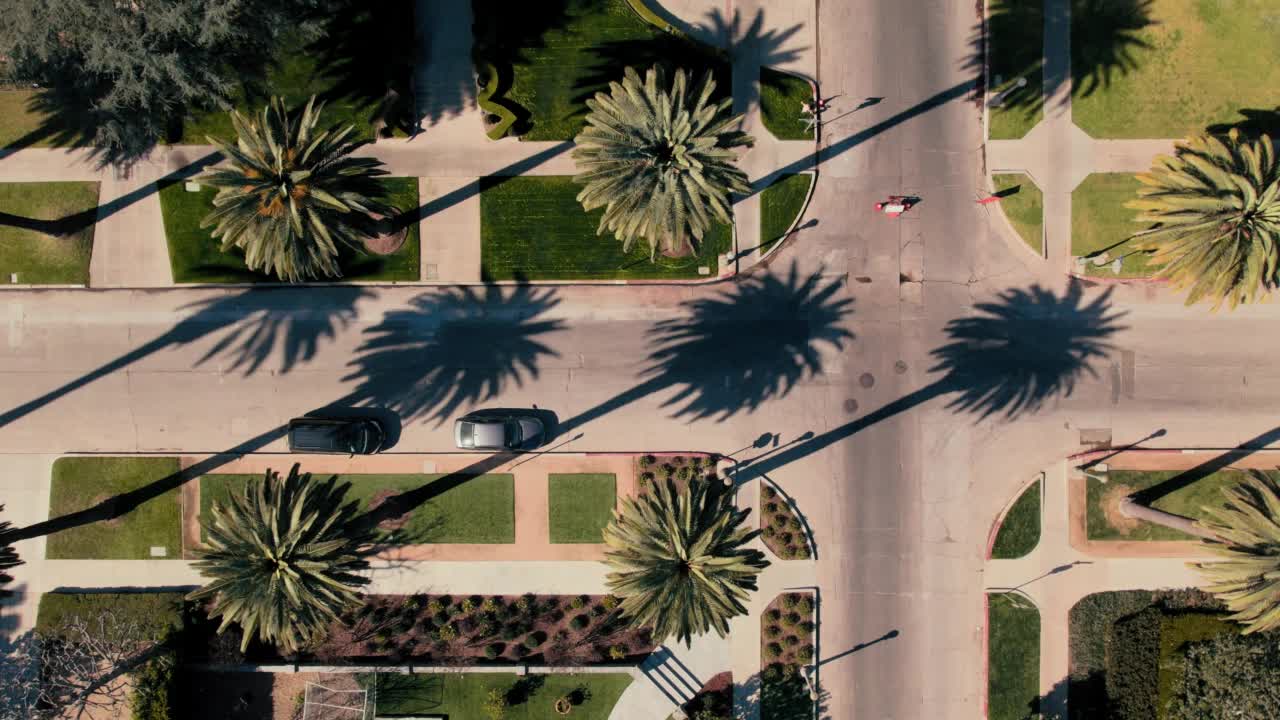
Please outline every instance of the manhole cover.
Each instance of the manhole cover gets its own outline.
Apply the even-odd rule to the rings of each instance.
[[[875,382],[875,377],[870,373],[863,373],[859,378],[859,383],[864,388],[870,388],[874,386]]]
[[[902,374],[906,372],[908,368],[908,364],[901,360],[898,360],[894,366],[895,372],[898,374]]]
[[[849,398],[844,401],[843,405],[845,413],[855,413],[858,409],[858,402],[854,398]]]

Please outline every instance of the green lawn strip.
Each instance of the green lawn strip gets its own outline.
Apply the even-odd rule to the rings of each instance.
[[[793,174],[782,176],[761,192],[760,251],[762,255],[768,252],[787,232],[803,210],[814,175],[809,174]]]
[[[670,70],[681,67],[693,73],[693,81],[699,83],[705,70],[712,69],[717,79],[717,96],[724,97],[730,93],[730,65],[721,52],[674,33],[668,33],[644,20],[622,0],[566,0],[551,6],[535,3],[523,6],[502,0],[473,0],[477,60],[492,63],[502,72],[511,67],[511,85],[500,97],[521,107],[527,118],[517,125],[526,125],[522,140],[570,140],[583,128],[586,111],[585,101],[623,77],[624,67],[631,66],[641,73],[655,64],[662,64]]]
[[[1110,259],[1123,255],[1121,270],[1118,274],[1113,272],[1110,263],[1099,267],[1091,261],[1086,266],[1075,268],[1090,276],[1131,278],[1153,276],[1156,267],[1148,263],[1149,254],[1145,252],[1134,252],[1132,246],[1123,242],[1133,233],[1143,228],[1133,220],[1137,212],[1124,207],[1125,203],[1137,197],[1137,190],[1140,184],[1132,174],[1122,173],[1090,174],[1072,193],[1072,256],[1078,257],[1109,248]]]
[[[1024,490],[1005,515],[996,536],[991,555],[992,559],[1011,559],[1021,557],[1032,551],[1038,543],[1041,531],[1041,509],[1042,481],[1037,481]]]
[[[327,18],[330,24],[320,39],[309,42],[296,33],[283,37],[263,78],[248,77],[234,91],[230,104],[243,113],[259,113],[271,96],[282,96],[290,107],[301,109],[313,95],[325,103],[322,126],[353,126],[355,139],[373,140],[373,121],[378,114],[382,94],[388,88],[396,88],[407,102],[412,85],[412,56],[415,46],[414,0],[382,0],[362,6],[361,0],[351,0],[352,6],[338,9]],[[228,112],[221,110],[196,111],[184,119],[181,135],[173,144],[207,144],[207,136],[234,141],[234,131]],[[325,56],[332,54],[336,62],[327,66]],[[396,136],[406,135],[402,127],[394,127]]]
[[[78,118],[69,118],[70,122],[65,124],[57,118],[51,118],[38,109],[45,91],[32,89],[0,89],[0,147],[9,148],[69,146],[83,143],[84,139],[77,131],[67,131],[78,126]]]
[[[997,193],[1009,191],[1012,193],[1001,198],[999,206],[1015,230],[1027,245],[1038,255],[1043,255],[1043,198],[1042,193],[1029,176],[1019,173],[1002,173],[991,176]]]
[[[136,623],[141,631],[149,637],[159,639],[172,630],[179,630],[183,624],[184,593],[163,591],[149,592],[73,592],[53,591],[40,596],[36,628],[43,633],[55,633],[77,618],[91,623],[104,613],[110,613],[123,622]]]
[[[0,226],[0,282],[9,283],[11,274],[16,273],[18,284],[87,284],[96,218],[91,217],[82,222],[83,226],[68,235],[60,237],[33,229],[20,228],[8,223]],[[0,183],[0,212],[33,220],[57,220],[92,211],[98,206],[99,187],[97,182],[33,182],[29,183]]]
[[[1240,122],[1242,109],[1271,109],[1277,105],[1274,68],[1280,57],[1280,36],[1274,29],[1275,0],[1234,0],[1228,4],[1214,1],[1153,0],[1147,25],[1136,31],[1124,31],[1103,3],[1088,3],[1094,11],[1072,11],[1074,97],[1072,105],[1073,122],[1095,138],[1180,138],[1215,124]],[[1088,81],[1081,77],[1091,72],[1091,57],[1125,56],[1132,58],[1128,69],[1113,68],[1091,94]],[[1096,53],[1087,51],[1090,44],[1099,46]],[[1130,35],[1134,41],[1119,39],[1120,35]]]
[[[1106,485],[1092,478],[1087,479],[1087,527],[1089,540],[1193,541],[1197,538],[1166,527],[1142,521],[1129,532],[1125,533],[1108,523],[1104,502],[1115,502],[1131,493],[1153,487],[1182,474],[1182,471],[1154,471],[1110,470]],[[1223,489],[1247,478],[1247,473],[1238,470],[1224,469],[1201,478],[1158,499],[1152,504],[1155,508],[1194,519],[1202,516],[1202,508],[1207,505],[1220,505],[1224,503]],[[1273,478],[1280,479],[1280,471],[1265,471]]]
[[[514,542],[514,480],[511,474],[491,474],[473,477],[431,499],[413,510],[393,540],[399,544],[440,543],[478,543],[489,544]],[[347,497],[367,507],[371,500],[418,488],[447,476],[443,474],[353,474],[340,476],[340,480],[352,483]],[[204,475],[200,480],[201,521],[211,517],[211,508],[214,500],[224,500],[231,491],[241,489],[253,475]],[[326,480],[329,474],[316,474]]]
[[[575,720],[606,720],[623,692],[632,681],[630,675],[622,673],[529,675],[522,678],[514,673],[463,672],[443,674],[426,673],[406,675],[395,674],[359,675],[358,680],[365,688],[372,688],[376,677],[376,714],[381,717],[437,715],[454,720],[491,720],[482,707],[491,690],[497,690],[514,703],[506,707],[505,720],[543,720],[561,716],[553,710],[556,700],[580,689],[586,690],[587,699],[572,708],[570,716]],[[514,688],[522,681],[528,689],[525,694]]]
[[[608,473],[587,473],[583,474],[550,474],[548,479],[550,543],[603,543],[601,532],[611,518],[616,502],[616,476]]]
[[[175,487],[144,502],[120,518],[81,525],[53,533],[47,538],[46,557],[50,559],[149,559],[152,546],[165,547],[167,558],[179,558],[181,550],[181,509],[179,489]],[[115,496],[139,489],[179,472],[179,460],[171,457],[63,457],[53,464],[50,497],[50,517],[55,518],[86,509]]]
[[[994,593],[988,595],[988,715],[989,720],[1020,720],[1031,717],[1038,711],[1040,638],[1040,615],[1038,609],[1022,596],[1011,593]]]
[[[523,279],[534,280],[618,279],[680,279],[713,278],[717,276],[719,255],[733,247],[729,226],[717,224],[703,237],[699,254],[682,258],[670,258],[660,255],[651,263],[649,246],[645,240],[637,240],[627,254],[622,251],[622,243],[610,234],[596,235],[603,207],[587,214],[575,198],[581,187],[568,176],[539,176],[535,177],[487,177],[480,180],[482,278],[486,281]],[[700,265],[711,269],[708,275],[698,275]]]
[[[187,192],[184,182],[176,182],[161,188],[160,193],[163,220],[174,281],[178,283],[280,283],[276,278],[251,271],[244,265],[243,254],[236,249],[223,253],[220,241],[211,237],[212,228],[200,228],[201,220],[211,211],[216,189],[203,187],[197,192]],[[419,279],[419,261],[420,243],[418,222],[409,223],[407,236],[401,248],[391,255],[383,256],[355,252],[344,248],[340,254],[344,281],[411,281]],[[404,212],[416,211],[419,202],[417,178],[394,177],[381,179],[388,192],[387,201]]]
[[[1163,616],[1161,626],[1159,675],[1158,710],[1161,714],[1168,709],[1175,695],[1182,690],[1182,682],[1186,669],[1186,646],[1190,643],[1206,640],[1221,634],[1240,632],[1241,626],[1229,620],[1221,613],[1199,612]]]
[[[764,125],[769,132],[780,140],[812,140],[815,136],[813,126],[806,123],[805,105],[813,100],[812,88],[807,80],[799,76],[765,67],[760,67],[760,109]]]
[[[1043,37],[1044,21],[1042,0],[992,0],[988,9],[987,55],[989,83],[988,99],[1004,93],[1002,104],[988,109],[989,139],[1019,139],[1026,135],[1043,117]],[[1018,78],[1026,78],[1026,84],[1018,88]]]

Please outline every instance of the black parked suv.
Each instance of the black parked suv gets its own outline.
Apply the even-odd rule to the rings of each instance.
[[[288,424],[287,442],[290,451],[300,453],[363,454],[373,454],[381,450],[385,439],[384,427],[376,420],[371,418],[338,417],[304,417],[291,420]]]

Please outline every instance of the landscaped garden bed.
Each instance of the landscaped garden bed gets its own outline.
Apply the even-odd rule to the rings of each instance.
[[[147,500],[118,518],[80,525],[52,533],[47,539],[46,557],[50,559],[122,559],[179,558],[181,550],[181,501],[177,484],[172,488]],[[60,457],[53,465],[50,494],[50,517],[58,517],[87,509],[126,493],[139,490],[177,474],[180,470],[177,457]]]
[[[575,197],[582,187],[566,176],[535,176],[527,177],[487,177],[480,180],[481,244],[482,278],[486,281],[518,280],[711,279],[719,274],[719,256],[733,248],[730,227],[718,223],[705,235],[695,256],[670,257],[660,254],[651,261],[649,245],[640,239],[624,254],[621,242],[610,233],[596,235],[603,207],[586,213]]]
[[[1198,132],[1213,124],[1239,122],[1239,109],[1270,110],[1276,106],[1273,58],[1280,56],[1280,35],[1274,30],[1275,6],[1273,0],[1237,0],[1231,3],[1178,0],[1103,3],[1077,1],[1071,14],[1075,95],[1072,108],[1073,122],[1094,138],[1175,138]]]
[[[812,87],[805,78],[789,73],[761,66],[759,79],[760,93],[760,110],[764,127],[779,140],[812,140],[815,136],[814,124],[806,122],[806,105],[814,100]]]
[[[1025,556],[1035,548],[1040,538],[1041,528],[1041,504],[1043,492],[1043,482],[1041,478],[1024,489],[1003,517],[992,546],[990,555],[992,559],[1012,559]]]
[[[416,507],[402,518],[382,522],[381,528],[389,534],[389,541],[395,544],[453,543],[511,543],[515,541],[514,514],[514,476],[509,474],[489,474],[469,478]],[[351,483],[346,497],[370,508],[399,493],[420,488],[454,475],[436,474],[352,474],[339,476],[339,481]],[[213,501],[225,499],[231,491],[242,489],[248,481],[262,475],[215,475],[204,475],[200,480],[200,509],[202,518],[210,518]]]
[[[733,682],[732,673],[725,671],[717,674],[708,679],[693,697],[682,705],[683,718],[691,718],[695,720],[726,720],[733,715]],[[678,716],[674,714],[667,720],[674,720]]]
[[[993,0],[989,3],[984,46],[975,47],[974,67],[980,68],[983,61],[987,63],[986,78],[990,85],[987,90],[988,103],[1000,96],[999,104],[988,105],[988,135],[990,139],[1019,139],[1026,135],[1043,117],[1043,45],[1044,13],[1042,0]]]
[[[759,253],[764,256],[778,241],[782,240],[798,219],[805,208],[814,177],[811,173],[783,175],[761,192],[761,212]]]
[[[162,186],[159,193],[173,279],[177,283],[280,283],[277,277],[248,270],[240,250],[221,251],[221,240],[211,237],[212,228],[201,228],[201,222],[212,210],[216,189],[204,185],[196,192],[188,191],[184,182],[175,182]],[[420,236],[416,214],[419,203],[417,178],[389,177],[381,180],[387,191],[387,202],[406,214],[406,237],[400,248],[386,255],[359,252],[343,247],[339,250],[339,261],[344,276],[337,281],[417,281],[420,276]]]
[[[1106,484],[1090,477],[1086,478],[1087,537],[1091,540],[1112,541],[1199,541],[1194,537],[1174,529],[1125,516],[1120,511],[1120,501],[1133,493],[1154,488],[1174,478],[1186,479],[1186,471],[1164,470],[1131,470],[1111,469],[1106,474]],[[1201,518],[1204,506],[1221,506],[1225,501],[1223,490],[1248,478],[1248,473],[1239,470],[1224,469],[1185,483],[1179,480],[1181,487],[1165,486],[1170,491],[1150,504],[1154,508],[1193,519]],[[1280,471],[1265,471],[1273,478],[1280,478]]]
[[[1081,274],[1106,278],[1143,278],[1152,276],[1156,268],[1149,263],[1150,253],[1136,250],[1126,240],[1135,232],[1142,230],[1144,226],[1134,221],[1137,211],[1125,207],[1125,203],[1136,198],[1140,184],[1134,175],[1125,173],[1096,173],[1088,176],[1072,193],[1072,257],[1085,257],[1106,251],[1107,255],[1103,265],[1097,265],[1092,259],[1083,265],[1075,265],[1072,270]],[[1120,272],[1114,271],[1113,260],[1121,259]]]
[[[618,616],[618,600],[610,596],[554,596],[529,594],[502,596],[459,595],[367,596],[365,606],[344,616],[343,623],[334,626],[328,639],[312,653],[316,658],[398,662],[412,659],[415,663],[460,664],[525,662],[530,664],[583,665],[606,663],[632,663],[649,654],[655,648],[647,630],[629,629]]]
[[[97,182],[31,182],[27,183],[0,183],[0,213],[15,217],[0,224],[0,282],[26,284],[88,284],[90,262],[98,202],[99,187]]]
[[[1040,614],[1034,603],[1017,593],[988,593],[988,720],[1023,720],[1030,717],[1038,717],[1039,704]]]
[[[992,176],[996,193],[1002,196],[1000,207],[1014,229],[1027,245],[1038,255],[1043,255],[1043,193],[1027,175],[1019,173],[1000,173]]]
[[[475,0],[473,4],[476,64],[491,64],[498,73],[510,73],[510,85],[496,99],[519,109],[514,131],[526,140],[571,140],[583,126],[587,109],[584,102],[613,81],[620,81],[624,67],[631,66],[641,72],[657,63],[673,69],[683,67],[694,72],[697,79],[709,67],[717,74],[717,95],[727,97],[730,87],[729,61],[720,52],[645,21],[625,0],[568,0],[549,5],[544,3],[513,4],[502,0]]]
[[[508,720],[546,720],[563,717],[579,720],[606,720],[624,691],[633,680],[627,673],[531,674],[473,672],[441,674],[424,673],[406,674],[360,674],[358,680],[377,701],[377,717],[445,717],[451,720],[493,720],[496,716]]]
[[[1184,679],[1190,657],[1195,656],[1194,668],[1213,667],[1215,648],[1204,647],[1215,638],[1237,634],[1240,627],[1226,620],[1221,604],[1213,597],[1196,589],[1169,591],[1128,591],[1097,593],[1084,598],[1070,610],[1070,677],[1068,707],[1071,720],[1159,718],[1193,719],[1204,714],[1174,712],[1175,706],[1184,702],[1187,690]],[[1222,666],[1217,674],[1229,683],[1235,669]],[[1190,691],[1194,695],[1208,688],[1202,685]],[[1242,714],[1238,717],[1262,717]]]
[[[549,533],[551,543],[603,543],[602,531],[611,519],[616,503],[616,475],[605,473],[583,473],[579,474],[550,474],[548,478],[549,506]]]
[[[790,499],[784,496],[774,487],[766,483],[761,488],[760,524],[762,541],[774,555],[784,560],[801,559],[809,559],[812,555],[807,529]]]
[[[184,622],[184,607],[183,592],[73,592],[53,591],[40,595],[36,628],[43,633],[56,634],[77,618],[89,623],[108,612],[121,621],[136,624],[141,636],[157,640],[163,639],[171,632],[181,630]]]
[[[677,488],[684,488],[689,482],[700,480],[719,481],[716,470],[716,457],[712,455],[661,455],[645,454],[636,459],[637,478],[642,492],[656,480],[670,479],[675,481]]]
[[[761,654],[762,658],[761,713],[762,720],[785,720],[789,718],[805,717],[811,712],[812,702],[802,669],[815,663],[816,613],[816,600],[811,592],[791,592],[780,595],[771,602],[761,617]]]

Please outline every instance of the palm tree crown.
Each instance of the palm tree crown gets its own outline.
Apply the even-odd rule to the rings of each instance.
[[[1280,486],[1262,471],[1250,470],[1250,478],[1223,490],[1228,501],[1222,506],[1204,508],[1206,517],[1198,523],[1218,538],[1205,543],[1225,560],[1194,564],[1207,581],[1206,589],[1222,600],[1233,613],[1231,618],[1245,625],[1244,634],[1280,628]]]
[[[356,521],[357,504],[343,502],[348,484],[338,485],[335,477],[323,483],[314,481],[309,473],[301,474],[296,463],[285,478],[268,469],[263,479],[250,481],[243,494],[232,494],[226,503],[214,503],[211,519],[203,523],[210,549],[199,551],[196,566],[211,581],[187,597],[191,600],[213,598],[211,617],[222,617],[219,633],[232,623],[240,624],[244,633],[242,651],[254,635],[291,655],[323,638],[328,625],[346,608],[358,601],[358,588],[369,581],[356,573],[368,567],[365,558],[372,552],[373,528]]]
[[[597,232],[612,231],[628,251],[637,237],[648,239],[652,257],[660,248],[673,254],[693,249],[715,219],[729,223],[729,192],[749,193],[746,174],[735,166],[735,147],[752,144],[752,138],[744,132],[728,129],[743,117],[730,115],[731,97],[712,103],[715,83],[709,70],[696,90],[689,87],[684,69],[676,70],[670,91],[661,65],[647,70],[643,83],[634,68],[626,68],[622,83],[611,82],[609,93],[600,92],[588,101],[587,125],[576,138],[574,154],[580,173],[574,179],[585,186],[576,197],[587,211],[606,206]]]
[[[349,154],[363,143],[351,138],[354,127],[316,131],[323,103],[316,105],[313,97],[299,117],[290,117],[283,100],[277,97],[253,120],[233,110],[230,115],[239,140],[233,145],[209,138],[230,162],[202,174],[201,181],[218,188],[213,211],[202,220],[202,227],[214,226],[213,236],[222,238],[222,249],[242,248],[248,268],[274,274],[285,281],[296,282],[316,277],[340,277],[339,252],[342,248],[361,251],[363,238],[375,233],[375,215],[389,216],[397,211],[383,202],[385,191],[377,178],[387,174],[377,159],[353,157]]]
[[[1205,135],[1181,142],[1175,155],[1160,157],[1151,171],[1137,176],[1144,186],[1127,206],[1140,211],[1136,220],[1157,225],[1134,235],[1135,243],[1154,251],[1153,262],[1161,267],[1159,274],[1180,289],[1189,289],[1188,305],[1208,296],[1218,308],[1224,301],[1231,307],[1257,300],[1277,285],[1277,262],[1280,252],[1280,169],[1271,139],[1265,134],[1254,140],[1242,137],[1237,129],[1224,136]]]
[[[694,480],[681,490],[669,479],[652,483],[649,490],[637,497],[625,499],[602,534],[607,545],[606,561],[615,569],[608,577],[609,590],[623,598],[619,609],[634,627],[650,627],[656,643],[672,635],[689,643],[692,636],[713,629],[722,637],[728,632],[728,619],[747,612],[743,602],[756,587],[756,576],[769,564],[759,550],[742,547],[760,532],[739,527],[750,511],[732,508],[729,493],[707,481]]]

